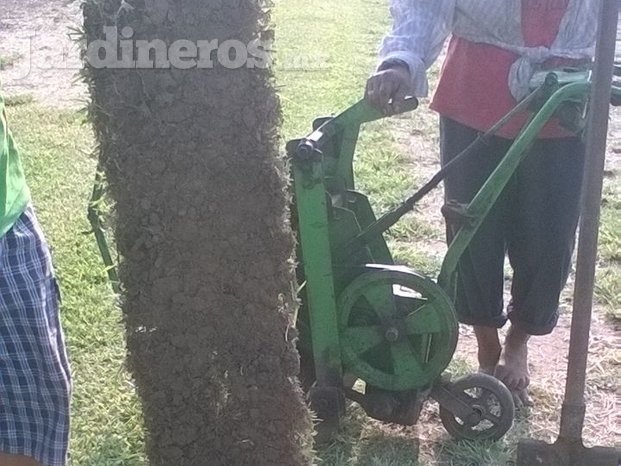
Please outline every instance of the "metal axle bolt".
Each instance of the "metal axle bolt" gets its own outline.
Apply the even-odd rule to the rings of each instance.
[[[386,330],[385,337],[388,341],[392,342],[397,341],[400,335],[398,329],[394,327],[393,327]]]

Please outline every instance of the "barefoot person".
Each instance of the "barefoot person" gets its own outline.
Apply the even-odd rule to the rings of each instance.
[[[48,248],[30,202],[30,196],[14,141],[8,129],[3,99],[0,94],[0,466],[64,466],[66,462],[69,428],[70,373],[59,320],[58,293]]]
[[[536,70],[590,60],[593,54],[597,20],[597,0],[391,0],[394,28],[384,40],[380,52],[380,67],[367,83],[366,97],[387,115],[393,113],[406,95],[423,96],[427,94],[426,70],[437,58],[447,37],[452,34],[439,82],[431,106],[440,116],[440,144],[442,163],[446,164],[477,138],[478,134],[488,130],[527,94],[529,81]],[[527,342],[531,336],[551,333],[557,322],[559,297],[568,277],[579,211],[579,202],[585,149],[580,137],[552,120],[542,131],[522,164],[479,230],[459,263],[456,308],[461,323],[472,325],[477,339],[480,370],[496,376],[522,401],[526,401],[529,379]],[[463,203],[469,202],[509,148],[528,116],[522,114],[505,126],[489,144],[463,164],[445,180],[446,198]],[[511,299],[505,313],[503,299],[505,252],[513,269]],[[508,320],[510,324],[503,346],[497,332]],[[457,226],[447,225],[449,243],[457,230]]]

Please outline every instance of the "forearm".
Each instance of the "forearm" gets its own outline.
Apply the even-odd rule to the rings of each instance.
[[[426,71],[437,58],[442,49],[443,44],[450,33],[455,9],[455,0],[391,0],[391,13],[393,20],[393,26],[391,32],[384,38],[379,52],[380,70],[394,63],[402,63],[408,66],[411,79],[411,93],[418,97],[427,96],[428,90]]]

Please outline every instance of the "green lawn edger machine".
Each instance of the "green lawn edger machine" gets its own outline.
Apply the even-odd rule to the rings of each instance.
[[[317,119],[309,136],[288,142],[287,152],[291,162],[294,188],[293,220],[298,236],[298,274],[302,303],[297,319],[303,383],[311,406],[321,421],[318,430],[320,438],[329,438],[339,424],[347,398],[359,403],[372,418],[408,426],[416,423],[424,401],[431,397],[439,403],[441,420],[448,432],[456,438],[475,439],[499,439],[513,424],[514,404],[509,390],[493,377],[482,374],[471,374],[453,381],[443,373],[452,359],[458,336],[458,324],[453,304],[456,271],[459,259],[526,153],[529,146],[550,117],[554,116],[576,131],[585,127],[585,102],[591,86],[590,70],[560,70],[537,73],[531,84],[532,92],[518,106],[438,173],[414,195],[377,219],[367,197],[355,189],[353,164],[357,138],[363,124],[384,117],[364,99],[337,116]],[[464,205],[449,201],[441,208],[445,218],[461,227],[448,249],[436,281],[404,266],[396,266],[382,234],[406,214],[450,172],[515,115],[526,109],[532,110],[532,116],[511,148],[470,204]],[[418,103],[411,97],[402,111],[414,110]],[[356,379],[363,380],[363,384],[352,385]]]

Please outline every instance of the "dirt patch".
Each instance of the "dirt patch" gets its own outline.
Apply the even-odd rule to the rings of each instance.
[[[81,15],[79,1],[55,0],[4,0],[2,7],[3,13],[0,22],[0,76],[3,86],[3,92],[9,96],[32,95],[37,101],[54,106],[75,107],[85,105],[86,86],[75,78],[82,67],[76,41],[75,30],[81,28]]]
[[[287,202],[277,141],[280,109],[267,69],[227,69],[216,64],[213,69],[169,70],[131,70],[91,69],[90,87],[93,103],[90,109],[116,211],[116,237],[122,260],[120,275],[124,290],[122,306],[125,318],[130,367],[142,402],[147,430],[147,452],[152,465],[199,466],[292,466],[310,464],[310,417],[295,379],[299,366],[292,325],[293,291],[293,240],[286,216]],[[137,40],[160,38],[170,44],[176,40],[223,40],[236,30],[236,38],[246,44],[259,35],[267,16],[250,0],[227,3],[201,0],[133,2],[133,9],[121,8],[121,0],[88,1],[85,8],[87,38],[102,39],[102,25],[132,26]]]

